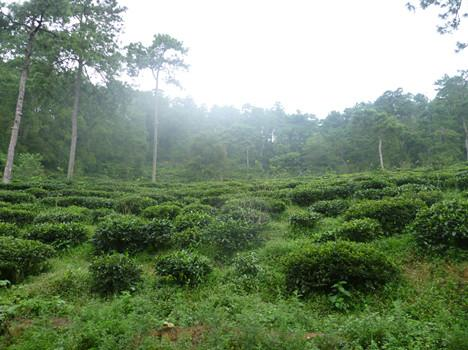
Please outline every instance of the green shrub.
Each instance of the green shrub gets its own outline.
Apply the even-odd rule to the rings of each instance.
[[[152,198],[133,195],[132,196],[128,196],[118,199],[115,203],[115,210],[123,214],[133,214],[137,215],[141,213],[144,209],[156,204],[156,201]]]
[[[194,248],[199,246],[202,244],[204,235],[202,230],[198,228],[188,228],[186,230],[174,233],[171,238],[171,244],[176,247],[185,249],[188,248]]]
[[[232,208],[224,214],[219,217],[226,218],[230,218],[235,220],[239,220],[254,225],[264,225],[269,222],[270,218],[268,214],[255,209],[249,208]]]
[[[290,292],[297,291],[303,296],[307,296],[317,291],[330,292],[334,284],[345,281],[350,288],[365,290],[374,289],[394,279],[398,273],[396,266],[387,259],[383,253],[366,244],[341,241],[312,245],[312,246],[300,249],[292,253],[285,258],[286,287]]]
[[[394,197],[398,195],[398,189],[395,187],[387,187],[380,189],[376,189],[372,188],[360,190],[355,192],[353,196],[357,199],[369,199],[378,200],[387,197]]]
[[[291,194],[291,198],[292,202],[301,206],[308,206],[318,201],[323,200],[329,200],[341,198],[347,198],[352,192],[352,185],[328,185],[318,184],[314,186],[309,185],[305,186],[299,186],[293,190]]]
[[[208,214],[199,212],[190,212],[190,213],[178,215],[174,221],[174,224],[177,231],[183,231],[190,228],[201,228],[205,227],[210,224],[213,220],[212,216]]]
[[[366,200],[352,205],[345,213],[345,218],[348,220],[366,218],[376,219],[381,224],[384,234],[388,235],[401,233],[405,226],[411,222],[415,217],[419,209],[425,207],[425,205],[421,200],[409,198],[386,198],[388,199],[376,200]]]
[[[95,224],[99,222],[104,218],[112,215],[116,215],[117,214],[113,209],[105,208],[98,208],[100,209],[95,209],[91,210],[90,216],[91,222]]]
[[[268,213],[277,214],[282,213],[286,208],[286,204],[282,201],[270,198],[246,197],[248,198],[242,198],[232,199],[228,201],[223,205],[222,210],[224,212],[228,212],[234,209],[240,209],[238,208],[247,209],[253,209]]]
[[[41,200],[41,202],[47,205],[63,207],[75,206],[84,207],[89,209],[110,208],[114,207],[114,201],[109,198],[94,197],[78,196],[71,196],[69,197],[48,197]]]
[[[0,236],[10,236],[15,237],[19,236],[20,232],[20,229],[14,224],[10,223],[0,222]]]
[[[315,202],[314,204],[309,207],[309,210],[328,216],[332,217],[337,216],[343,213],[349,206],[348,200],[338,199],[333,200],[328,200]]]
[[[355,191],[356,190],[378,189],[383,189],[387,187],[391,187],[392,183],[391,182],[381,178],[369,178],[358,181],[357,180],[354,184]]]
[[[316,226],[316,225],[320,220],[322,217],[322,215],[318,213],[311,211],[307,212],[303,211],[305,212],[299,212],[294,214],[289,217],[289,225],[294,229],[292,230],[310,229]]]
[[[172,204],[163,204],[161,205],[152,206],[145,208],[142,212],[142,216],[149,219],[164,219],[173,220],[181,211],[180,206]]]
[[[368,242],[373,240],[382,236],[383,234],[382,228],[379,222],[373,219],[367,218],[357,219],[345,222],[336,230],[336,236],[340,238],[352,241],[359,242]]]
[[[36,198],[44,198],[48,196],[50,192],[42,188],[38,188],[32,187],[34,188],[29,188],[25,190],[25,192],[35,197]]]
[[[84,208],[72,206],[65,208],[56,208],[50,209],[46,211],[41,212],[34,218],[33,223],[37,224],[42,223],[61,223],[82,222],[86,222],[88,219],[88,210]]]
[[[141,270],[133,260],[122,254],[115,254],[111,255],[96,257],[89,267],[91,279],[92,290],[103,296],[118,293],[125,291],[135,291],[138,284],[141,280]]]
[[[212,270],[212,268],[208,258],[199,254],[182,250],[167,255],[156,257],[155,272],[163,281],[172,282],[181,285],[197,286],[203,282]]]
[[[239,254],[233,259],[232,264],[233,269],[237,275],[242,276],[250,276],[255,277],[264,270],[260,264],[260,260],[257,255],[253,252],[249,252],[247,253]]]
[[[14,283],[21,281],[25,276],[41,272],[45,268],[47,259],[54,255],[54,248],[40,242],[30,240],[26,240],[10,237],[0,237],[0,280],[8,280]]]
[[[32,202],[35,200],[35,197],[30,194],[24,192],[12,191],[0,191],[0,201],[11,203],[15,203]]]
[[[418,213],[415,220],[409,227],[409,231],[413,233],[419,246],[425,249],[432,250],[445,250],[451,247],[456,247],[464,249],[468,249],[468,201],[464,200],[453,200],[436,203],[431,207],[423,210]]]
[[[146,247],[156,249],[167,248],[170,244],[172,240],[172,236],[174,229],[171,221],[164,219],[155,219],[144,225],[144,233],[146,237]]]
[[[215,208],[212,207],[212,206],[199,203],[193,203],[183,207],[180,212],[180,214],[184,214],[193,213],[191,212],[203,213],[211,215],[215,213]]]
[[[79,223],[60,223],[56,224],[50,223],[45,223],[41,224],[37,224],[29,227],[25,236],[26,238],[39,241],[51,245],[57,249],[64,249],[78,245],[86,241],[87,240],[88,230],[85,226]]]
[[[456,173],[455,180],[457,189],[462,190],[468,190],[468,171],[464,171],[457,174]]]
[[[19,225],[23,225],[27,224],[32,223],[35,217],[35,213],[29,210],[9,208],[0,208],[0,221],[15,223]]]
[[[114,215],[106,218],[98,224],[96,231],[92,240],[92,242],[97,252],[107,252],[116,251],[121,253],[126,251],[131,252],[141,251],[147,248],[147,240],[148,242],[147,231],[145,230],[146,222],[142,219],[134,216],[118,215]]]
[[[236,252],[253,246],[260,241],[261,226],[249,224],[248,222],[237,220],[230,218],[219,218],[204,229],[204,238],[206,239],[206,243],[216,249],[217,257],[228,256]]]

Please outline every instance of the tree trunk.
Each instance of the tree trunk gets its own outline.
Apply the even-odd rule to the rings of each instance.
[[[382,148],[382,139],[383,138],[379,137],[379,144],[378,148],[379,154],[380,164],[381,170],[385,170],[384,165],[383,155]]]
[[[20,77],[18,97],[16,106],[14,122],[12,128],[6,163],[4,171],[3,179],[3,183],[7,184],[11,182],[12,176],[12,172],[15,154],[15,149],[17,142],[21,120],[23,112],[23,107],[26,85],[28,78],[29,68],[31,59],[32,51],[32,47],[34,39],[34,35],[31,34],[29,38],[27,47],[25,51],[25,56],[24,63]]]
[[[465,120],[465,118],[462,118],[463,127],[465,132],[465,143],[466,159],[468,162],[468,126]]]
[[[250,167],[249,151],[249,149],[247,146],[246,151],[246,161],[247,169],[251,168]]]
[[[71,120],[72,122],[72,130],[70,150],[68,167],[67,178],[69,180],[73,179],[74,174],[76,154],[77,138],[78,127],[77,122],[81,92],[81,84],[82,76],[83,64],[81,60],[79,60],[79,63],[75,78],[74,95],[74,102]]]
[[[154,144],[153,154],[152,175],[152,182],[154,183],[156,182],[157,164],[158,141],[159,118],[159,72],[158,70],[155,76],[156,83],[155,94],[155,100],[154,123]]]

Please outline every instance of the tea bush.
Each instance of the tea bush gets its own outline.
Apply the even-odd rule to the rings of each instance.
[[[411,222],[415,217],[419,209],[425,207],[425,205],[420,199],[406,198],[386,198],[388,199],[376,200],[366,200],[352,205],[344,214],[347,220],[367,218],[375,219],[381,224],[384,234],[388,235],[401,233],[405,226]]]
[[[11,203],[15,203],[32,202],[35,200],[35,197],[30,194],[24,192],[12,191],[0,191],[0,201]]]
[[[240,208],[245,209],[253,209],[268,213],[277,214],[282,213],[286,208],[286,204],[282,201],[274,199],[269,198],[247,197],[245,198],[239,198],[230,200],[225,203],[222,208],[222,211],[227,212],[236,209]]]
[[[146,222],[142,219],[137,217],[124,215],[114,215],[106,218],[98,224],[96,231],[92,240],[92,242],[97,252],[107,252],[116,251],[121,253],[126,251],[131,252],[141,251],[147,248],[147,232],[145,229]]]
[[[345,198],[349,197],[352,192],[353,188],[351,184],[346,185],[328,185],[318,184],[314,186],[309,185],[305,186],[301,186],[294,189],[291,194],[291,198],[292,202],[301,206],[307,206],[321,200],[329,200],[341,198]]]
[[[148,197],[144,197],[136,195],[132,195],[130,196],[123,197],[115,201],[115,210],[123,214],[133,214],[137,215],[141,213],[145,209],[156,204],[156,201],[153,199]]]
[[[46,260],[54,255],[54,249],[48,245],[37,241],[27,240],[10,237],[0,237],[0,280],[8,280],[13,283],[19,282],[28,275],[41,272],[46,266]]]
[[[98,293],[103,296],[118,293],[125,291],[135,291],[139,282],[141,281],[141,270],[131,258],[121,254],[113,254],[95,258],[89,267],[91,278],[91,287],[93,291]]]
[[[181,250],[167,255],[156,257],[155,270],[158,277],[160,277],[163,281],[175,283],[181,285],[197,286],[203,282],[212,270],[212,267],[208,258],[202,255],[184,250]]]
[[[186,214],[194,212],[201,213],[209,214],[211,215],[215,213],[215,208],[212,207],[212,206],[199,203],[193,203],[183,207],[180,212],[182,214]]]
[[[0,208],[0,221],[15,223],[19,225],[23,225],[27,224],[32,223],[34,219],[36,214],[33,212],[29,210],[22,209],[6,208]]]
[[[304,212],[306,211],[302,212],[299,212],[294,214],[289,217],[289,223],[293,230],[310,229],[316,226],[316,225],[320,220],[322,217],[322,215],[318,213],[312,211]]]
[[[146,238],[146,248],[152,248],[156,250],[169,247],[171,242],[174,229],[171,221],[164,219],[155,219],[144,225],[144,234]]]
[[[44,223],[42,224],[37,224],[29,227],[25,236],[26,238],[39,241],[51,245],[57,249],[66,249],[81,244],[87,240],[88,230],[85,226],[79,223],[59,223],[55,224],[51,223]]]
[[[18,237],[20,233],[20,229],[14,224],[10,223],[0,222],[0,236],[7,236]]]
[[[286,287],[290,292],[297,291],[303,296],[307,296],[317,291],[329,292],[334,284],[344,281],[349,286],[356,289],[367,290],[379,287],[395,278],[398,274],[398,269],[393,263],[389,261],[383,253],[366,244],[342,241],[319,244],[297,250],[285,258],[285,265]]]
[[[367,218],[357,219],[345,222],[336,230],[336,236],[340,238],[352,241],[359,242],[368,242],[373,240],[382,236],[383,234],[382,228],[379,222],[373,219]]]
[[[314,204],[309,207],[309,210],[328,216],[332,217],[337,216],[341,214],[349,207],[349,203],[347,200],[339,199],[329,200],[315,202]]]
[[[96,197],[76,196],[72,196],[68,197],[47,197],[41,200],[42,203],[47,205],[64,207],[75,206],[84,207],[89,209],[110,208],[114,207],[114,203],[113,199],[107,198]]]
[[[235,220],[239,220],[254,225],[263,225],[267,224],[270,220],[270,218],[268,214],[255,209],[249,208],[232,208],[219,217],[226,218],[230,218]]]
[[[451,247],[455,247],[464,249],[468,249],[468,201],[464,200],[453,200],[436,203],[431,207],[423,210],[418,213],[415,220],[409,227],[409,231],[413,233],[419,246],[425,249],[432,250],[445,250]]]
[[[185,249],[188,248],[195,248],[201,245],[204,239],[203,231],[198,228],[189,228],[183,231],[173,233],[171,237],[171,245],[176,247]]]
[[[34,218],[33,223],[37,224],[42,223],[63,223],[80,222],[84,222],[88,221],[89,213],[87,209],[79,207],[72,206],[65,208],[56,208],[50,209],[46,211],[41,212]]]
[[[142,212],[142,216],[149,219],[164,219],[173,220],[181,211],[180,206],[172,204],[163,204],[161,205],[152,206],[145,208]]]
[[[205,227],[210,224],[213,220],[212,216],[208,214],[200,212],[191,212],[184,214],[178,215],[174,221],[174,224],[177,231],[183,231],[187,229],[194,228],[201,228]]]

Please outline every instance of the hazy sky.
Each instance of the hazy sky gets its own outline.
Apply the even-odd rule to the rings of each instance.
[[[405,6],[406,0],[164,0],[120,0],[127,6],[125,42],[138,41],[149,43],[155,33],[167,33],[183,41],[190,50],[187,60],[191,67],[187,73],[178,74],[184,89],[166,88],[170,95],[190,95],[198,104],[226,104],[240,106],[246,103],[269,108],[278,100],[289,111],[299,110],[323,117],[330,111],[352,106],[357,102],[373,100],[385,91],[401,87],[410,92],[421,92],[431,97],[435,94],[433,82],[446,74],[454,74],[459,69],[468,68],[468,51],[460,54],[454,52],[456,41],[468,37],[468,32],[463,28],[455,35],[439,35],[435,27],[438,21],[435,11],[409,12]],[[154,87],[149,75],[134,82],[143,89]]]

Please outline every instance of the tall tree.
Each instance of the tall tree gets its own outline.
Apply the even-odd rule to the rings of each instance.
[[[38,38],[44,33],[51,34],[53,30],[57,30],[65,22],[68,6],[68,2],[63,0],[31,0],[21,3],[12,3],[7,6],[2,5],[0,8],[0,21],[2,28],[2,40],[0,43],[0,54],[10,59],[16,59],[21,61],[21,70],[15,114],[3,177],[3,182],[8,183],[11,181],[15,152],[23,111],[23,107],[27,81],[29,72]]]
[[[64,38],[64,51],[60,60],[63,68],[74,71],[74,90],[73,107],[71,116],[72,128],[67,177],[70,181],[74,177],[78,131],[78,121],[83,75],[90,75],[89,71],[99,74],[104,80],[108,80],[115,75],[119,67],[120,59],[118,43],[118,36],[121,31],[123,21],[122,16],[125,8],[118,5],[117,0],[71,0],[71,20]]]
[[[149,69],[151,72],[155,81],[155,93],[153,151],[152,176],[152,182],[156,181],[158,150],[159,108],[159,83],[161,74],[165,74],[166,82],[178,85],[178,83],[174,76],[175,71],[181,69],[187,69],[188,67],[184,61],[184,57],[188,51],[184,46],[182,42],[166,34],[158,34],[154,36],[152,44],[146,47],[140,43],[133,43],[128,46],[127,51],[127,56],[129,72],[132,76],[137,76],[141,70]]]

